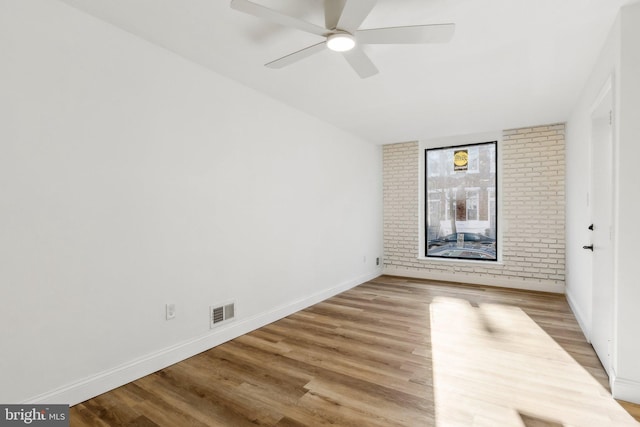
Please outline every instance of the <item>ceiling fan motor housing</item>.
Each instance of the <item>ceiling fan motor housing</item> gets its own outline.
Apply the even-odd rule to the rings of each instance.
[[[345,52],[350,50],[355,47],[356,43],[354,36],[347,32],[343,31],[338,31],[329,35],[326,42],[328,48],[333,51],[340,52]]]

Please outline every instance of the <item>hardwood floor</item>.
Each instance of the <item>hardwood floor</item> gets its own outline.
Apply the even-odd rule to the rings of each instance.
[[[637,422],[608,394],[606,377],[591,346],[585,340],[563,296],[558,295],[382,276],[295,314],[184,361],[71,408],[71,426],[317,426],[508,426],[638,426]],[[638,414],[639,405],[626,405],[629,412]]]

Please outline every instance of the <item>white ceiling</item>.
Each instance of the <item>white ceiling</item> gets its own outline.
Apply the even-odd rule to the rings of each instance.
[[[268,69],[262,64],[321,41],[321,37],[278,26],[231,9],[227,0],[60,0],[73,6],[308,113],[376,143],[389,143],[565,121],[578,97],[620,7],[632,0],[380,0],[360,28],[368,28],[453,22],[457,31],[451,43],[428,45],[368,45],[363,47],[381,73],[367,79],[360,79],[340,54],[327,50],[281,70]],[[259,3],[323,26],[322,0],[254,0]]]

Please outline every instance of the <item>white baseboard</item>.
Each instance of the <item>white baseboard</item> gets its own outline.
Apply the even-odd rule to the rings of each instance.
[[[640,404],[640,382],[632,380],[621,378],[617,376],[613,372],[611,382],[612,394],[614,398],[628,402],[638,404]]]
[[[42,394],[21,403],[27,404],[65,404],[74,405],[106,392],[193,356],[228,341],[292,314],[379,276],[382,272],[376,271],[345,282],[302,299],[257,315],[247,319],[240,319],[204,335],[155,352],[143,357]]]
[[[385,267],[384,274],[389,275],[404,277],[464,283],[519,289],[557,293],[563,294],[566,291],[564,285],[549,281],[541,281],[525,280],[479,276],[462,273],[443,273],[426,270],[415,270],[391,267]]]
[[[587,341],[587,342],[591,343],[590,336],[590,328],[586,326],[591,324],[586,322],[587,321],[583,311],[579,307],[575,302],[575,300],[569,288],[568,290],[567,288],[566,297],[569,305],[583,333]]]

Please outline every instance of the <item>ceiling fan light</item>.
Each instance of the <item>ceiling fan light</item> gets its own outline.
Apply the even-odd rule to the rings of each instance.
[[[356,43],[354,38],[351,34],[345,33],[336,33],[328,36],[326,44],[329,49],[333,51],[340,52],[345,52],[350,50],[354,48]]]

